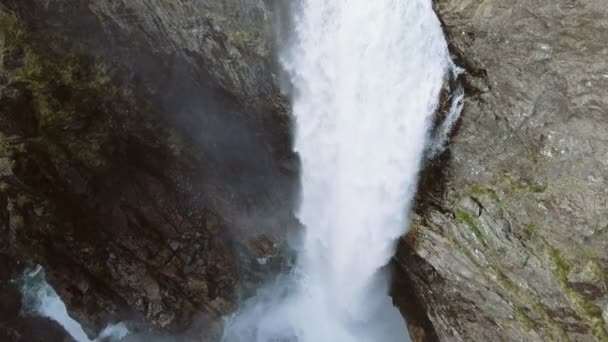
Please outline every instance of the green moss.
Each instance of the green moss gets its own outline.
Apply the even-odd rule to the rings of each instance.
[[[593,259],[597,259],[597,255],[595,251],[590,247],[585,247],[584,250],[584,252],[587,257],[588,258]]]
[[[469,214],[461,209],[457,209],[455,214],[456,220],[459,223],[468,226],[472,231],[476,238],[485,246],[485,240],[483,239],[483,235],[481,231],[477,225],[474,218]]]
[[[551,317],[544,306],[528,294],[520,287],[511,280],[507,275],[491,266],[484,267],[476,260],[474,256],[467,248],[463,246],[453,237],[447,237],[453,246],[460,252],[479,270],[481,275],[489,282],[493,281],[497,283],[515,300],[532,309],[533,312],[542,319],[537,323],[527,315],[518,317],[526,329],[533,330],[537,330],[541,324],[546,332],[548,340],[569,342],[570,340],[568,336],[561,326]],[[523,307],[520,307],[521,312],[524,314]]]
[[[594,304],[579,292],[570,287],[564,288],[566,296],[577,312],[588,322],[591,327],[593,334],[598,341],[604,342],[608,341],[608,333],[605,328],[605,323],[602,317],[602,312],[601,308]]]
[[[606,285],[606,281],[604,272],[599,258],[596,252],[590,247],[585,247],[584,251],[587,261],[586,265],[591,272],[594,280],[600,283],[605,287]]]
[[[542,183],[534,182],[528,182],[515,179],[508,174],[504,174],[502,178],[504,182],[508,185],[511,190],[516,191],[523,191],[533,193],[543,193],[548,189],[548,185]]]
[[[95,72],[89,72],[84,75],[84,79],[76,81],[72,75],[79,69],[69,58],[55,63],[46,63],[34,53],[28,50],[26,61],[18,77],[29,82],[33,91],[38,114],[40,131],[44,137],[50,138],[64,146],[70,151],[72,155],[89,167],[100,167],[106,163],[101,153],[101,148],[110,138],[110,129],[111,121],[106,121],[103,117],[112,114],[104,112],[104,105],[109,104],[116,92],[111,86],[104,85],[103,81],[98,81]],[[60,104],[52,93],[52,88],[63,89],[70,94],[67,101]],[[73,125],[86,125],[84,130],[78,129],[85,134],[80,136],[68,133]]]
[[[7,75],[11,80],[24,82],[32,93],[32,100],[38,122],[39,136],[31,139],[37,146],[46,149],[57,165],[69,160],[74,160],[89,168],[99,168],[107,165],[107,157],[104,153],[104,147],[112,145],[115,117],[137,111],[135,103],[128,92],[113,85],[108,67],[89,58],[81,58],[88,55],[85,48],[65,38],[44,33],[33,33],[28,31],[15,16],[0,9],[0,29],[4,34],[9,51],[19,49],[21,61],[15,69],[8,71]]]
[[[480,197],[481,196],[487,196],[493,199],[493,200],[498,203],[502,203],[498,195],[495,190],[492,189],[487,187],[473,186],[470,189],[470,193],[474,196]]]
[[[479,269],[484,277],[488,276],[483,272],[485,270],[479,263],[475,258],[474,256],[467,248],[460,244],[460,242],[453,237],[449,237],[449,239],[453,246],[467,258],[475,267]]]
[[[515,317],[521,324],[526,332],[529,332],[536,329],[536,323],[527,315],[522,307],[516,306],[513,311],[513,313]]]
[[[30,47],[26,45],[24,48],[23,66],[14,71],[14,76],[22,80],[37,82],[43,82],[46,80],[43,76],[45,71],[43,62],[38,55],[34,53]]]
[[[547,339],[554,341],[570,341],[570,339],[564,330],[549,314],[546,307],[537,301],[501,271],[491,266],[483,266],[476,260],[474,255],[467,248],[463,246],[453,237],[447,237],[456,250],[462,253],[480,272],[483,277],[488,281],[493,281],[497,283],[515,300],[523,305],[516,308],[519,312],[514,313],[526,331],[537,330],[540,324],[546,328]],[[529,307],[540,319],[538,323],[525,313],[523,307]],[[465,213],[467,215],[460,215],[463,223],[470,222],[474,219]]]
[[[502,272],[498,271],[497,275],[497,279],[501,286],[511,293],[521,302],[532,308],[535,313],[540,316],[545,323],[553,337],[563,341],[570,341],[569,337],[559,324],[549,315],[546,308],[540,303],[535,300],[518,286],[508,277]]]
[[[481,275],[488,281],[493,281],[497,283],[516,301],[531,309],[540,319],[538,323],[533,320],[528,315],[517,317],[527,330],[537,330],[542,326],[548,339],[554,341],[570,341],[569,337],[563,329],[549,314],[547,310],[544,306],[511,280],[506,274],[492,266],[484,266],[479,263],[471,252],[466,247],[462,245],[453,237],[448,237],[453,246],[460,252],[479,270]],[[520,309],[524,314],[523,305]],[[462,219],[468,215],[461,215]],[[466,218],[463,222],[470,221]]]
[[[243,47],[256,47],[260,42],[259,38],[255,32],[241,31],[235,31],[230,34],[228,38],[229,42],[236,46]]]
[[[513,281],[502,272],[498,271],[500,272],[497,272],[497,279],[500,284],[506,289],[510,292],[514,294],[518,297],[522,297],[523,293],[520,287],[516,285]]]
[[[5,10],[0,3],[0,31],[2,36],[3,46],[4,52],[11,52],[19,47],[19,43],[22,39],[25,31],[15,16]]]
[[[570,265],[566,259],[558,249],[550,245],[547,241],[543,239],[543,244],[552,264],[552,270],[555,277],[570,303],[577,312],[591,327],[594,337],[599,341],[603,342],[608,341],[608,333],[606,330],[601,308],[596,305],[572,287],[567,279],[570,272]]]
[[[546,184],[530,184],[528,187],[529,191],[536,193],[542,193],[546,191],[548,187]]]
[[[555,276],[560,283],[568,283],[568,275],[570,271],[570,266],[566,259],[562,255],[560,251],[552,246],[545,240],[543,238],[543,245],[544,245],[552,263],[553,272]]]
[[[603,285],[605,289],[606,284],[605,275],[603,271],[602,267],[597,257],[593,258],[590,258],[588,262],[588,266],[590,271],[591,271],[593,278],[593,280]]]
[[[522,229],[523,227],[523,230],[528,237],[531,237],[535,235],[538,229],[538,228],[535,224],[529,223],[527,224],[523,224]]]
[[[235,46],[244,50],[253,51],[260,55],[264,56],[270,53],[270,49],[267,40],[263,37],[267,36],[258,26],[244,25],[232,16],[227,16],[223,15],[211,7],[206,14],[213,22],[215,24],[223,28],[222,31],[226,33],[228,42]]]

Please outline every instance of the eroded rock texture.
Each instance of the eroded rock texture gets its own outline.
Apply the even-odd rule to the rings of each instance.
[[[448,152],[429,166],[421,188],[418,214],[412,232],[403,242],[397,259],[418,295],[439,339],[447,341],[608,341],[608,294],[607,290],[608,252],[608,97],[608,25],[608,9],[604,1],[526,0],[503,1],[437,0],[436,10],[443,21],[458,63],[467,69],[464,81],[468,95],[462,120]]]
[[[124,320],[142,323],[139,329],[186,330],[196,321],[195,339],[201,330],[211,337],[219,332],[218,318],[234,309],[239,288],[259,279],[257,258],[274,254],[273,233],[290,225],[295,166],[289,135],[289,119],[274,80],[271,31],[272,19],[268,4],[262,1],[219,1],[101,0],[81,1],[1,0],[0,5],[0,255],[45,266],[48,279],[65,301],[73,314],[93,336],[108,323]]]

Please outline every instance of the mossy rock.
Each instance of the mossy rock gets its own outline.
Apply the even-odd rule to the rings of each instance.
[[[68,162],[74,162],[83,167],[100,171],[109,166],[109,162],[121,141],[119,134],[122,128],[146,123],[150,126],[160,127],[150,117],[150,107],[134,98],[131,90],[124,85],[117,85],[113,78],[111,69],[88,54],[85,47],[76,44],[61,36],[38,32],[30,32],[14,15],[0,10],[0,26],[5,37],[3,59],[19,50],[19,55],[10,57],[19,59],[6,72],[9,84],[21,84],[21,96],[27,98],[29,108],[14,111],[17,116],[31,115],[36,123],[36,134],[22,134],[33,144],[45,150],[58,166]],[[174,142],[180,139],[161,129],[157,129],[162,133],[157,139],[163,142]]]

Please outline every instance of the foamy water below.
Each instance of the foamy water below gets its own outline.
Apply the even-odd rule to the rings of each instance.
[[[22,289],[24,310],[26,314],[37,315],[50,319],[59,323],[72,338],[78,342],[94,342],[99,341],[110,342],[119,341],[128,335],[129,331],[124,324],[110,325],[103,330],[96,339],[92,340],[88,337],[80,324],[69,315],[65,304],[56,292],[46,281],[42,267],[38,266],[36,269],[28,271],[23,275],[22,282]]]
[[[451,65],[441,26],[432,8],[431,0],[304,0],[296,9],[294,43],[282,54],[282,62],[294,88],[293,109],[296,119],[296,149],[302,160],[302,194],[298,217],[306,228],[298,252],[298,262],[292,274],[264,289],[227,322],[225,341],[375,342],[408,341],[406,325],[388,297],[388,277],[382,270],[394,253],[396,241],[405,233],[411,202],[415,192],[422,158],[428,147],[431,119],[437,108],[440,90]],[[457,103],[452,113],[459,110]]]

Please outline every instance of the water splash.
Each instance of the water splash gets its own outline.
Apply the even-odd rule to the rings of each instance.
[[[428,149],[429,151],[427,158],[431,159],[443,153],[447,148],[449,141],[450,134],[453,132],[454,128],[460,117],[464,106],[464,102],[465,94],[464,89],[458,81],[459,76],[465,71],[461,68],[452,63],[450,64],[451,73],[451,83],[454,85],[450,95],[451,98],[450,107],[444,119],[436,130],[433,136],[432,141]]]
[[[405,323],[388,298],[388,277],[382,270],[394,253],[396,240],[404,234],[423,156],[427,146],[430,126],[444,78],[451,66],[446,41],[430,0],[345,0],[339,1],[307,0],[302,2],[295,21],[295,43],[281,59],[296,92],[293,104],[297,125],[295,147],[302,160],[302,200],[298,215],[306,228],[294,273],[287,279],[267,288],[246,304],[240,313],[227,322],[225,341],[376,342],[404,341],[408,339]]]
[[[106,327],[95,340],[91,340],[84,331],[81,325],[69,315],[66,306],[53,288],[46,282],[43,268],[38,266],[33,270],[26,271],[21,280],[22,282],[21,290],[23,297],[23,306],[26,313],[37,315],[50,319],[59,323],[72,338],[78,342],[93,342],[102,341],[106,342],[119,341],[125,337],[129,332],[125,325],[122,323]]]

